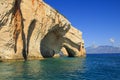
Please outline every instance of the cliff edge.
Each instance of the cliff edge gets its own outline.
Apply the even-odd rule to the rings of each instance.
[[[82,38],[82,32],[81,32],[74,28],[66,18],[60,14],[54,9],[52,8],[41,0],[0,0],[0,60],[4,61],[5,60],[20,60],[39,59],[51,57],[54,57],[56,53],[60,53],[60,55],[65,55],[70,57],[79,56],[85,56],[85,53],[84,42]]]

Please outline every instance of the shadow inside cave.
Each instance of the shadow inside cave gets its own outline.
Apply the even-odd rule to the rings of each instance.
[[[49,31],[41,41],[40,46],[40,50],[43,57],[46,58],[52,57],[56,54],[54,53],[59,53],[62,47],[62,45],[64,41],[64,37],[63,37],[70,28],[71,27],[67,27],[65,30],[64,27],[60,27],[58,23],[57,25],[56,25],[51,29]]]

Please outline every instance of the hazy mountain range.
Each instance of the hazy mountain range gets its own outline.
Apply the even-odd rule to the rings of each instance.
[[[86,52],[89,53],[120,53],[120,47],[111,46],[107,45],[102,45],[104,46],[94,46],[86,47]]]

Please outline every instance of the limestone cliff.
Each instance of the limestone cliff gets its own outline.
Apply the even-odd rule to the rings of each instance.
[[[84,42],[82,39],[82,33],[73,27],[67,19],[56,11],[56,10],[52,8],[41,0],[0,0],[0,59],[4,61],[5,60],[20,60],[35,59],[39,59],[44,58],[51,57],[55,56],[55,53],[62,53],[62,55],[66,55],[71,57],[78,56],[85,56],[85,53]]]

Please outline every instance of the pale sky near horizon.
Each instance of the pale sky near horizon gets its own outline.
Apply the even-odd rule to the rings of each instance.
[[[120,46],[120,0],[43,0],[51,6],[56,9],[62,14],[70,21],[72,25],[78,29],[83,32],[83,38],[85,42],[85,47],[90,46],[94,44],[95,45],[109,45]]]

